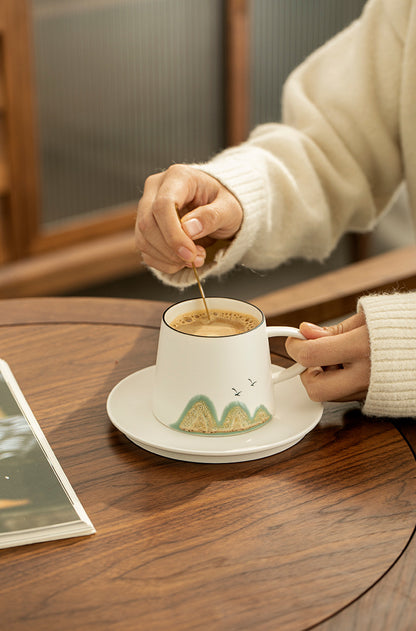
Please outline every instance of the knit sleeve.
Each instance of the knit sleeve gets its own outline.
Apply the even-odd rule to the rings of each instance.
[[[363,409],[364,414],[375,416],[400,417],[416,417],[416,292],[373,295],[360,298],[358,305],[358,309],[364,312],[369,332],[371,368],[369,389]]]

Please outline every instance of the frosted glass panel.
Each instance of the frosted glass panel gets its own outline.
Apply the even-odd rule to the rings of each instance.
[[[310,53],[359,16],[366,0],[252,0],[252,14],[251,47],[252,51],[251,66],[251,88],[252,98],[250,127],[262,122],[279,120],[281,115],[281,96],[283,84],[289,73]]]
[[[170,162],[204,160],[220,149],[223,142],[222,4],[219,0],[38,0],[33,1],[36,88],[42,186],[42,208],[44,225],[138,199],[146,175],[169,166]]]
[[[224,143],[224,47],[223,0],[32,0],[34,30],[35,74],[42,197],[43,227],[137,200],[147,174],[166,168],[172,162],[205,160],[222,148]],[[260,122],[279,119],[282,84],[291,70],[310,52],[359,15],[365,0],[251,0],[251,75],[250,128]]]

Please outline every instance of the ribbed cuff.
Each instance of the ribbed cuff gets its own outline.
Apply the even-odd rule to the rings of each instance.
[[[369,389],[363,409],[364,414],[374,416],[401,417],[416,417],[416,292],[384,294],[363,297],[359,300],[358,309],[364,311],[370,338],[371,370]]]

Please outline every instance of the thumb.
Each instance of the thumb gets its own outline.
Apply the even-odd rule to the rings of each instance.
[[[334,325],[324,327],[308,322],[302,322],[299,328],[302,334],[308,339],[315,339],[317,338],[345,333],[365,324],[365,316],[363,312],[360,312]]]
[[[219,209],[215,203],[203,206],[185,215],[182,219],[182,226],[187,235],[193,240],[200,239],[204,237],[218,232],[222,227],[225,217],[225,211]]]
[[[219,204],[218,201],[199,207],[183,216],[182,221],[182,226],[185,232],[190,238],[194,240],[209,236],[219,239],[226,239],[234,236],[240,226],[242,218],[242,212],[241,207],[231,194]]]

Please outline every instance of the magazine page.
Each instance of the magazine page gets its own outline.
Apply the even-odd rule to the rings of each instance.
[[[95,530],[52,451],[41,429],[23,396],[7,364],[0,359],[0,548],[47,540],[92,534]]]

